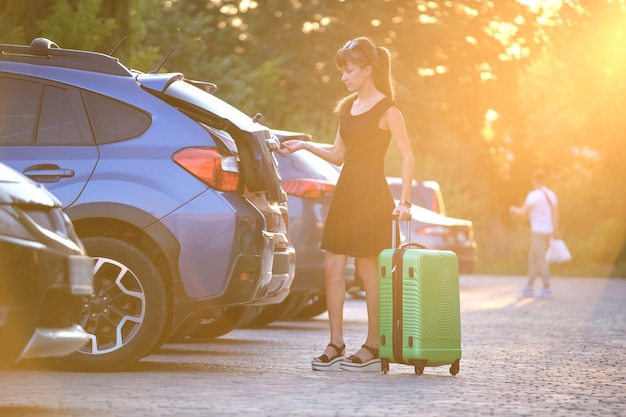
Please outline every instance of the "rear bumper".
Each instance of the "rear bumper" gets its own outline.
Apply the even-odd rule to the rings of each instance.
[[[464,274],[470,274],[474,272],[477,261],[477,257],[474,255],[468,255],[464,256],[458,256],[459,262],[459,273]]]
[[[29,341],[19,356],[18,361],[22,359],[29,358],[55,357],[64,356],[73,353],[87,343],[89,336],[79,325],[75,324],[68,328],[59,329],[43,328],[36,328],[34,333]]]
[[[298,263],[296,270],[296,275],[293,283],[291,287],[291,293],[308,294],[312,294],[323,293],[325,289],[325,279],[324,262],[322,258],[317,264],[312,264],[310,263],[302,266]],[[355,279],[355,270],[354,258],[348,258],[348,260],[344,274],[344,279],[347,288],[351,285]]]
[[[233,272],[228,276],[230,277],[228,286],[222,296],[212,299],[208,304],[214,306],[227,306],[245,304],[262,299],[268,295],[273,279],[272,268],[274,257],[274,246],[273,239],[269,236],[264,234],[263,245],[263,249],[259,255],[241,255],[237,257]]]
[[[274,241],[272,235],[265,231],[265,222],[261,213],[244,198],[239,195],[208,190],[166,217],[158,224],[169,232],[175,244],[168,245],[168,257],[172,262],[173,277],[172,282],[174,306],[176,319],[188,317],[194,310],[249,303],[267,295],[272,278],[272,269],[274,254]],[[157,227],[153,224],[148,232],[154,232]],[[155,237],[155,241],[162,242]]]
[[[470,274],[474,272],[477,261],[476,246],[475,244],[461,247],[456,247],[451,249],[457,255],[459,264],[459,273],[464,274]]]
[[[287,250],[274,253],[271,279],[265,296],[245,305],[257,306],[282,303],[289,294],[295,276],[296,260],[296,253],[294,248],[288,248]]]

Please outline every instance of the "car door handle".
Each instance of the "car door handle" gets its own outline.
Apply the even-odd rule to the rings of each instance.
[[[38,182],[56,182],[63,178],[67,178],[75,176],[75,171],[71,169],[61,168],[59,166],[50,164],[43,164],[41,165],[33,166],[26,168],[23,172],[26,176]]]

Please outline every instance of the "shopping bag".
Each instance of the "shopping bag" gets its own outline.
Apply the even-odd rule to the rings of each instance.
[[[546,257],[549,263],[560,263],[570,261],[572,258],[570,253],[565,243],[562,239],[551,239],[550,242]]]

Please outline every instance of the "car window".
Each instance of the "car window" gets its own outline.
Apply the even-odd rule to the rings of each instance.
[[[32,145],[34,129],[40,93],[40,84],[23,80],[8,78],[0,78],[0,125],[0,145]]]
[[[411,198],[412,203],[430,210],[437,211],[436,202],[434,199],[434,194],[433,190],[427,188],[419,184],[414,182],[412,187]],[[401,181],[394,181],[389,183],[390,189],[395,200],[399,200],[401,196],[402,186]]]
[[[201,123],[201,124],[209,133],[212,137],[216,144],[222,144],[229,151],[234,154],[238,153],[237,147],[235,142],[231,135],[228,132],[211,127],[205,124]]]
[[[45,87],[38,127],[36,143],[41,146],[56,145],[81,145],[85,142],[81,135],[78,122],[70,98],[68,90],[63,88],[47,85]]]
[[[84,91],[84,97],[95,134],[97,142],[100,144],[109,143],[126,140],[139,136],[148,129],[151,123],[151,116],[133,107],[107,97],[92,92]]]
[[[23,79],[11,78],[0,78],[0,90],[2,94],[0,101],[0,144],[8,146],[30,146],[34,145],[43,146],[89,145],[93,144],[92,136],[84,110],[84,106],[78,90],[70,86],[45,84],[35,80],[31,81]]]

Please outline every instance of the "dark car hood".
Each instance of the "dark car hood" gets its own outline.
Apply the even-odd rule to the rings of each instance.
[[[49,207],[61,207],[61,202],[42,186],[33,182],[0,162],[0,204],[25,205],[39,205]]]
[[[197,82],[187,82],[182,74],[174,73],[172,74],[137,74],[137,80],[144,89],[174,106],[195,120],[221,130],[227,131],[236,142],[240,161],[241,172],[247,187],[251,192],[260,193],[267,193],[270,200],[280,202],[286,201],[286,196],[281,185],[281,178],[276,165],[268,147],[268,141],[273,140],[268,128],[256,122],[249,116],[227,103],[208,93],[206,89],[197,86]]]

